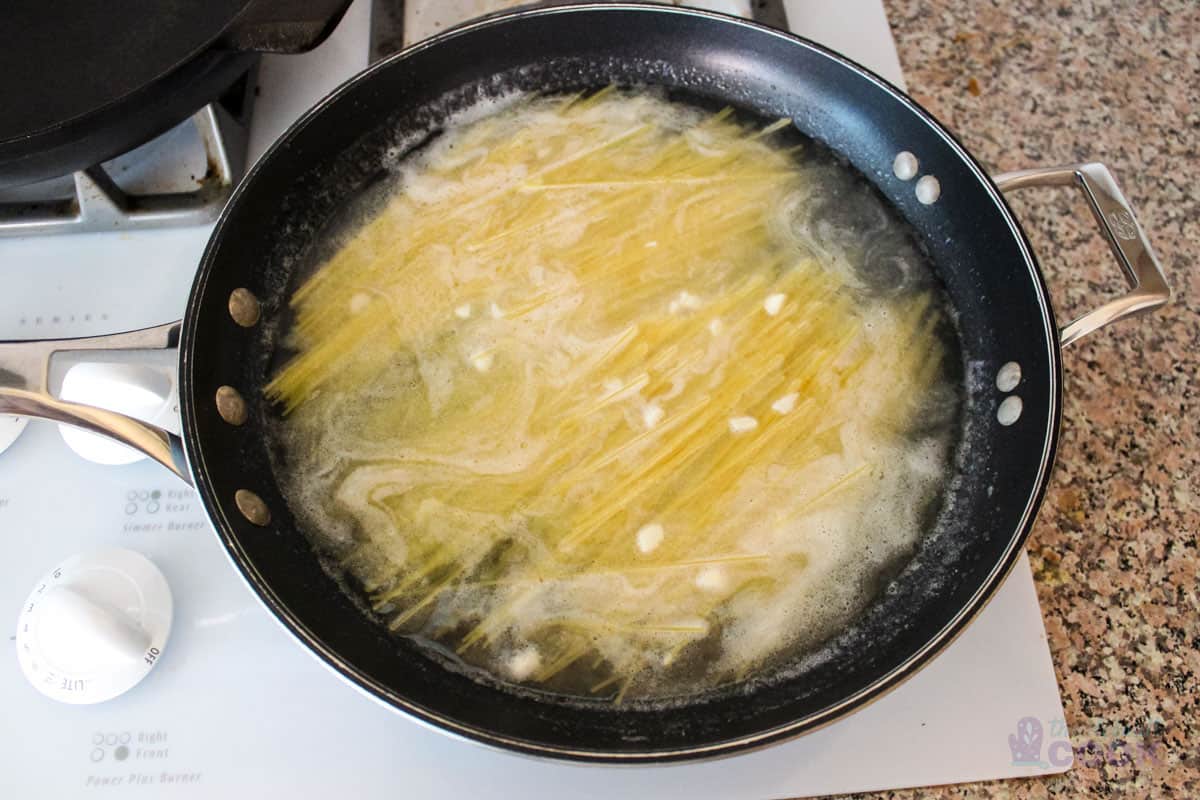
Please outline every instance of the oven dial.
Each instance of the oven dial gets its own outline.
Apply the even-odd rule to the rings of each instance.
[[[85,403],[118,412],[179,433],[178,393],[171,368],[133,363],[116,363],[84,362],[72,365],[64,375],[59,395],[63,400]],[[144,454],[92,432],[60,423],[60,432],[69,447],[87,460],[106,465],[124,465],[147,458]]]
[[[162,657],[172,620],[172,595],[163,574],[147,557],[128,549],[109,549],[70,558],[39,579],[20,611],[16,639],[18,657],[25,676],[42,693],[59,701],[75,704],[98,703],[120,695],[141,681]]]

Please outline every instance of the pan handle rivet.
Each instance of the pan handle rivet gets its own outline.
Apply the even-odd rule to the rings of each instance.
[[[917,175],[919,168],[919,163],[914,154],[908,151],[902,151],[896,155],[893,164],[893,171],[896,177],[904,181],[910,180]]]
[[[217,390],[215,396],[215,402],[219,414],[224,421],[235,426],[240,426],[244,424],[248,416],[246,403],[240,393],[232,387],[227,385],[222,385]]]
[[[261,306],[255,295],[246,288],[238,288],[233,290],[229,298],[228,306],[231,317],[238,325],[248,328],[253,326],[258,322],[261,312]]]
[[[252,524],[262,527],[267,526],[271,520],[271,514],[264,501],[255,493],[244,489],[240,489],[235,492],[235,504],[244,517]]]
[[[1000,424],[1004,426],[1009,426],[1015,423],[1021,415],[1023,408],[1023,404],[1019,396],[1011,395],[1003,400],[1000,404],[997,411],[997,419]]]
[[[915,193],[919,202],[925,205],[931,205],[939,199],[941,189],[939,180],[934,175],[925,175],[918,180],[915,186]]]
[[[1002,392],[1010,392],[1014,390],[1020,382],[1021,378],[1021,369],[1018,363],[1010,361],[1006,363],[998,370],[995,383],[998,390]]]

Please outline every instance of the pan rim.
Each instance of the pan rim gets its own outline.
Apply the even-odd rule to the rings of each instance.
[[[227,204],[210,237],[189,296],[180,350],[180,375],[185,448],[196,486],[229,558],[248,585],[285,629],[343,680],[377,702],[444,733],[509,752],[550,759],[602,764],[645,764],[700,760],[741,754],[805,734],[843,718],[898,687],[947,647],[967,626],[992,597],[1017,560],[1033,526],[1053,468],[1060,427],[1063,378],[1057,328],[1043,275],[1026,235],[1000,191],[982,166],[944,125],[901,90],[863,66],[809,39],[736,17],[703,10],[637,3],[593,3],[509,12],[456,27],[397,52],[353,76],[312,107],[284,132],[244,177]],[[1020,519],[999,559],[972,595],[935,635],[898,665],[840,701],[789,723],[727,740],[667,749],[638,751],[586,749],[551,745],[498,733],[467,724],[415,703],[366,674],[333,651],[284,603],[249,560],[226,513],[228,506],[217,497],[211,484],[200,438],[194,397],[196,388],[191,370],[196,324],[225,224],[244,193],[267,162],[314,119],[359,84],[402,60],[471,32],[527,18],[566,14],[632,12],[710,19],[744,27],[800,45],[857,73],[890,94],[942,139],[985,188],[1016,240],[1033,284],[1047,346],[1050,392],[1040,464]]]

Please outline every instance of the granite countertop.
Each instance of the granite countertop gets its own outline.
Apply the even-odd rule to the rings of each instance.
[[[1197,536],[1200,529],[1200,437],[1197,433],[1197,373],[1200,366],[1200,273],[1195,266],[1200,247],[1200,9],[1195,0],[1124,0],[983,2],[962,0],[884,0],[911,94],[954,132],[983,163],[995,171],[1098,159],[1112,168],[1154,244],[1174,293],[1172,304],[1157,313],[1101,330],[1066,350],[1063,431],[1055,474],[1028,548],[1070,733],[1077,747],[1075,767],[1056,777],[876,794],[881,798],[1200,797],[1200,639]],[[1124,286],[1118,269],[1077,191],[1030,190],[1010,198],[1039,256],[1061,322],[1092,308]]]

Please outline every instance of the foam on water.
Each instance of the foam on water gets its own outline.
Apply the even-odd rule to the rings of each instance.
[[[953,378],[954,330],[929,267],[901,224],[850,170],[812,145],[795,161],[796,185],[768,216],[774,246],[813,256],[841,283],[870,346],[886,353],[900,323],[899,305],[927,295],[940,322],[945,367],[914,405],[901,434],[884,438],[869,422],[887,413],[881,405],[901,376],[889,360],[869,360],[862,368],[864,390],[825,410],[829,418],[845,418],[823,456],[795,469],[776,463],[753,464],[739,479],[726,520],[714,524],[739,553],[771,555],[762,583],[728,595],[737,565],[699,565],[694,574],[598,574],[546,580],[531,594],[498,584],[441,595],[416,626],[400,626],[401,633],[428,638],[440,656],[485,680],[584,697],[598,673],[582,668],[559,675],[548,687],[531,682],[552,644],[531,637],[547,619],[596,617],[593,611],[634,616],[680,580],[692,581],[699,595],[722,597],[719,613],[700,618],[684,607],[668,623],[698,636],[683,650],[615,632],[595,637],[595,653],[605,665],[645,664],[649,646],[662,669],[643,668],[624,692],[631,699],[664,701],[744,680],[805,656],[849,622],[882,588],[882,580],[914,552],[945,489],[959,432],[961,389]],[[509,284],[556,297],[514,326],[505,311],[520,295],[506,295],[496,265],[448,242],[427,260],[446,297],[433,299],[455,333],[389,359],[389,368],[341,395],[337,386],[326,387],[279,427],[287,456],[282,476],[292,510],[318,549],[339,559],[370,592],[389,571],[401,576],[418,568],[409,531],[397,528],[395,504],[433,484],[449,488],[465,478],[530,475],[555,457],[556,440],[540,424],[539,388],[569,386],[621,338],[619,324],[595,336],[606,310],[584,308],[572,273],[544,262],[525,264]],[[396,177],[346,230],[342,243],[381,212],[390,193],[402,192],[418,206],[464,195],[482,198],[546,168],[536,163],[483,172],[470,188],[441,177],[448,170],[488,154],[459,145],[473,124],[486,119],[514,135],[548,126],[559,102],[511,94],[485,99],[449,120],[442,133],[413,154],[403,143],[387,151],[382,165]],[[739,355],[729,330],[737,321],[704,313],[714,298],[687,290],[672,295],[675,316],[693,315],[707,342],[698,362],[665,393],[647,398],[629,378],[610,377],[599,392],[618,398],[629,426],[640,431],[670,426],[673,401],[699,376],[720,375]],[[536,498],[521,511],[456,506],[449,490],[404,512],[436,534],[439,529],[503,530],[528,559],[552,558],[552,543],[536,530]],[[647,121],[677,132],[694,128],[704,113],[647,92],[604,105],[605,120],[614,134]],[[453,444],[423,442],[420,432],[431,423],[414,411],[393,419],[405,436],[383,436],[372,418],[396,396],[421,395],[423,415],[457,420]],[[682,530],[645,509],[646,521],[626,532],[631,560],[702,532]],[[450,653],[482,610],[516,604],[519,611],[488,647]],[[550,248],[580,242],[594,220],[565,204],[554,230],[541,232]],[[828,486],[870,464],[856,488],[834,503],[813,503],[813,487]],[[487,403],[485,390],[464,388],[464,370],[512,389],[501,408]],[[702,155],[718,156],[729,143],[706,131],[688,132],[688,141]],[[454,287],[483,280],[497,286],[495,298],[456,297]],[[730,407],[729,426],[741,436],[754,437],[759,420]],[[766,418],[786,418],[798,405],[795,395],[772,396]],[[786,313],[787,295],[764,292],[757,307],[771,317]],[[456,565],[468,576],[497,554],[483,548],[478,563]],[[347,315],[365,310],[369,294],[354,294]],[[386,602],[374,610],[386,620],[406,608]],[[574,499],[586,505],[593,489],[582,486]],[[581,138],[574,151],[592,146]]]

